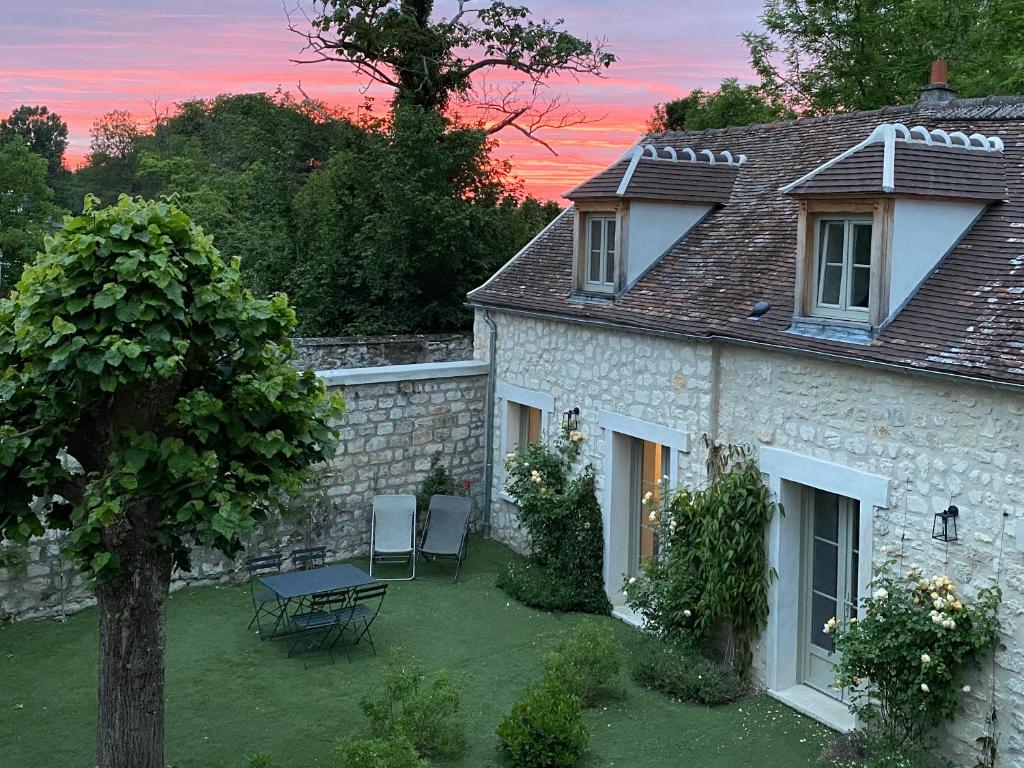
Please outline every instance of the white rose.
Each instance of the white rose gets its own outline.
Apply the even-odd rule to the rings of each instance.
[[[629,584],[632,585],[636,583],[638,578],[634,577],[630,577],[628,581]]]
[[[885,600],[888,596],[888,591],[884,588],[880,588],[872,594],[875,600]]]
[[[924,664],[929,664],[931,661],[930,656],[927,654],[922,654],[921,657],[921,662]]]
[[[685,618],[689,618],[693,615],[689,609],[683,610],[683,614]]]
[[[962,692],[967,693],[971,692],[971,687],[968,683],[968,685],[964,685],[962,688]]]
[[[653,510],[649,515],[649,521],[653,522],[655,521],[657,517],[657,513]]]
[[[936,609],[940,609],[944,607],[945,603],[942,599],[937,599],[933,601],[933,605]]]
[[[920,687],[921,691],[926,693],[930,692],[930,688],[929,687],[926,683],[922,683]]]

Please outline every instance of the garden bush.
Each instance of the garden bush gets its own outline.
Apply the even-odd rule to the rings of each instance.
[[[427,511],[431,497],[436,494],[447,495],[456,495],[458,491],[458,486],[442,459],[441,451],[436,451],[431,458],[430,469],[421,484],[417,497],[417,509],[421,514]]]
[[[962,695],[970,689],[965,680],[966,672],[977,667],[998,642],[999,622],[996,614],[1002,597],[998,587],[980,588],[973,600],[961,595],[952,581],[942,574],[926,579],[918,568],[912,568],[902,577],[893,573],[889,563],[881,568],[872,583],[876,590],[865,601],[859,617],[844,625],[832,617],[822,629],[826,634],[835,634],[834,646],[839,656],[835,686],[851,690],[850,709],[867,722],[874,724],[888,742],[895,744],[919,744],[926,733],[957,714]]]
[[[496,729],[500,745],[516,768],[562,768],[576,765],[585,752],[588,736],[583,720],[579,699],[558,685],[544,684],[527,690],[523,697]]]
[[[382,689],[370,692],[363,697],[360,706],[370,723],[374,737],[386,740],[407,740],[421,758],[454,758],[461,755],[466,745],[462,723],[457,718],[461,705],[461,696],[458,689],[445,671],[439,672],[428,682],[422,668],[414,662],[401,660],[397,654],[385,668]]]
[[[572,477],[573,467],[579,456],[582,439],[582,433],[572,432],[557,439],[553,447],[538,443],[506,456],[507,481],[506,489],[517,500],[520,521],[528,534],[531,552],[527,566],[514,564],[498,580],[498,586],[520,602],[543,609],[608,614],[612,608],[604,591],[602,514],[596,497],[594,469],[588,465],[576,477]]]
[[[429,763],[419,757],[412,743],[403,735],[397,735],[390,738],[369,738],[352,736],[339,740],[335,745],[334,764],[335,768],[429,768]]]
[[[650,635],[637,647],[632,673],[635,680],[648,688],[662,692],[684,701],[711,706],[725,704],[736,700],[744,694],[744,686],[738,674],[729,664],[709,658],[700,651],[696,643],[685,634],[673,640],[666,640]]]
[[[576,624],[571,631],[560,637],[555,646],[544,658],[545,683],[555,686],[559,686],[577,697],[582,707],[589,707],[617,694],[615,686],[621,668],[620,647],[610,627],[591,620],[583,620]]]
[[[952,763],[931,756],[923,746],[916,744],[894,743],[876,730],[848,732],[839,736],[825,747],[818,760],[819,765],[841,768],[952,768]]]

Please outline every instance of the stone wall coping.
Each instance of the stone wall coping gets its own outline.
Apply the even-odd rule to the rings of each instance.
[[[316,371],[316,375],[323,380],[327,386],[342,386],[409,381],[416,380],[444,379],[487,375],[489,371],[489,363],[485,361],[469,360],[463,361],[428,363]]]
[[[327,346],[356,346],[398,344],[421,342],[440,342],[453,341],[472,337],[469,332],[453,332],[451,333],[420,334],[377,335],[359,336],[323,337],[292,337],[292,342],[297,346],[304,347]]]

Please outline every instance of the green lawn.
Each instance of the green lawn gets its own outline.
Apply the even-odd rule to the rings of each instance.
[[[541,658],[552,638],[580,617],[542,613],[509,601],[494,585],[495,575],[513,555],[498,544],[474,539],[460,583],[393,582],[374,632],[380,656],[356,648],[351,665],[342,654],[332,666],[325,655],[311,655],[306,670],[301,659],[288,659],[280,641],[262,642],[246,629],[250,604],[243,588],[207,587],[180,591],[171,596],[168,613],[167,710],[167,759],[176,768],[243,766],[245,754],[265,753],[275,768],[329,767],[332,740],[365,727],[357,702],[379,676],[390,649],[402,648],[430,669],[448,668],[461,683],[469,749],[459,767],[501,766],[493,730],[525,687],[539,677]],[[585,715],[591,738],[587,768],[693,766],[704,768],[790,768],[813,765],[830,732],[762,695],[717,710],[677,703],[636,686],[625,676],[623,700]],[[88,609],[65,622],[28,622],[0,627],[0,764],[19,768],[91,766],[95,704],[96,612]],[[636,631],[609,618],[628,651]]]

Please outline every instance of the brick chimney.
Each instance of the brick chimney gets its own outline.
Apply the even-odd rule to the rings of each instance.
[[[957,90],[948,84],[948,65],[946,61],[936,59],[931,66],[930,83],[920,88],[918,103],[944,103],[954,99]]]

